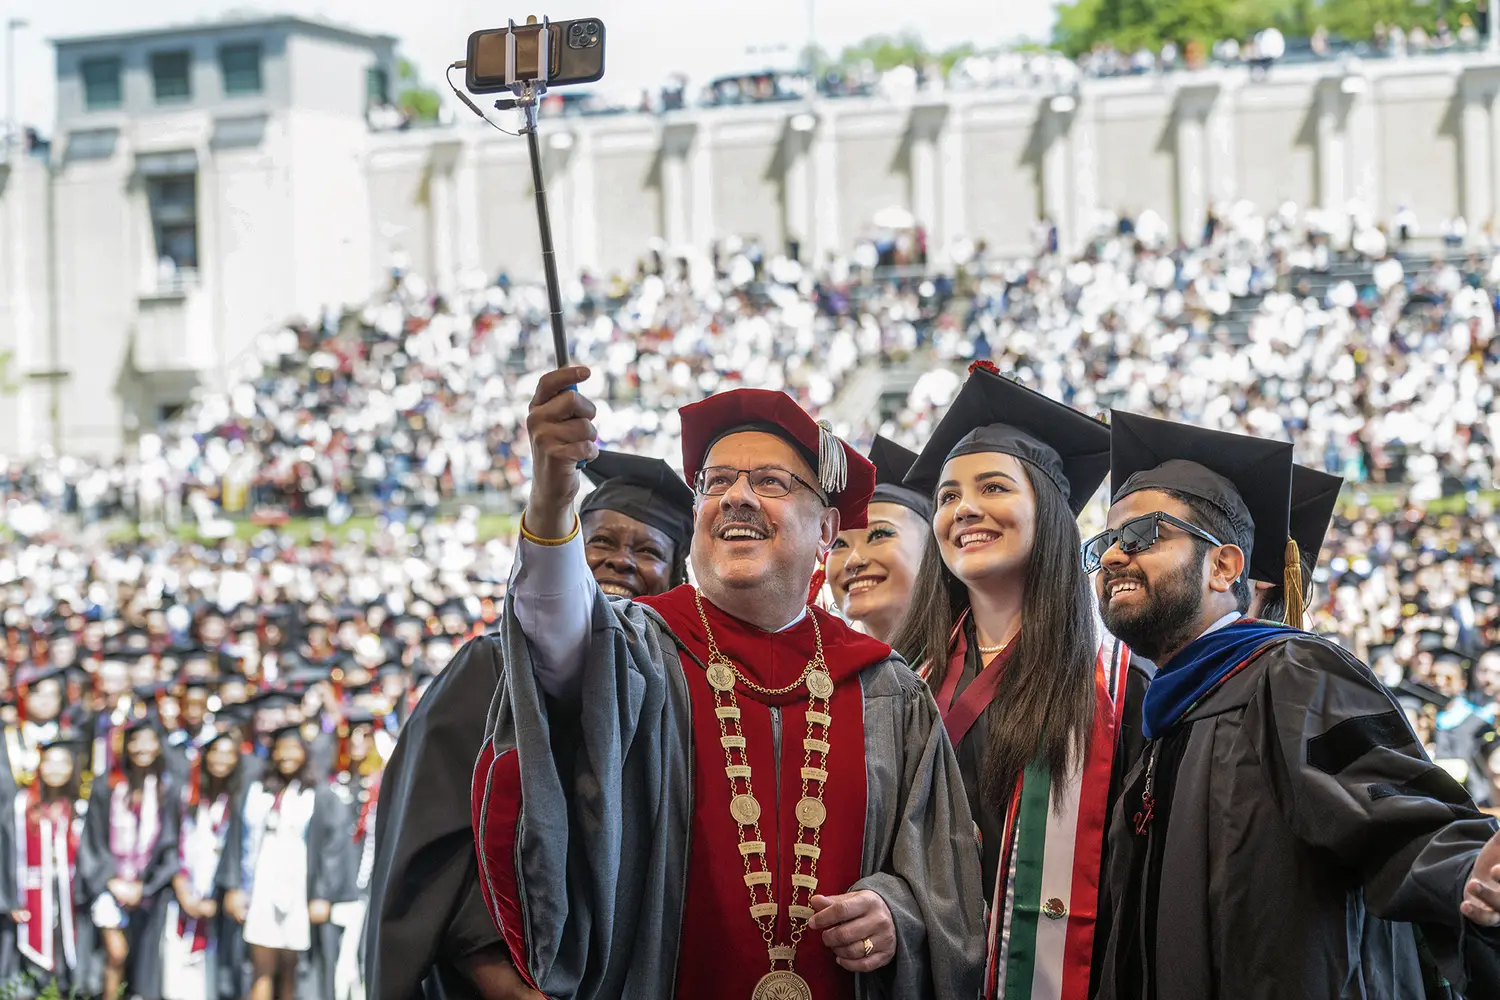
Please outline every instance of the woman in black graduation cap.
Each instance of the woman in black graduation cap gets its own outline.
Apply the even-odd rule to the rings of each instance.
[[[115,997],[125,987],[131,995],[153,1000],[161,996],[161,943],[166,913],[164,897],[177,870],[177,843],[180,800],[177,786],[166,769],[161,736],[152,713],[128,722],[118,731],[123,739],[113,768],[105,780],[93,782],[77,870],[93,925],[99,929],[103,952],[101,980],[103,996]]]
[[[225,907],[243,927],[243,938],[249,947],[252,971],[248,1000],[327,1000],[332,994],[332,972],[337,943],[328,926],[333,904],[353,899],[349,874],[350,832],[347,811],[328,783],[315,774],[301,722],[295,720],[271,733],[271,765],[251,783],[230,827],[222,881],[233,887],[225,896]]]
[[[916,576],[930,535],[933,510],[931,496],[905,486],[903,480],[918,455],[883,437],[877,436],[868,456],[876,468],[876,487],[868,508],[868,527],[840,532],[826,559],[827,581],[842,615],[876,638],[890,643],[911,601]]]
[[[241,807],[245,790],[240,731],[226,724],[226,713],[220,713],[220,726],[202,747],[184,792],[179,839],[179,865],[167,903],[163,940],[163,1000],[211,1000],[243,997],[246,985],[242,971],[244,949],[238,926],[224,910],[223,859],[235,813]]]
[[[534,997],[508,963],[507,952],[479,894],[470,816],[469,775],[483,739],[487,711],[499,680],[484,657],[471,658],[462,649],[403,723],[400,740],[382,779],[365,951],[367,987],[372,1000],[408,1000],[425,980],[438,981],[447,997]],[[583,470],[596,487],[581,503],[580,522],[588,566],[604,592],[619,597],[657,596],[687,581],[686,562],[692,531],[693,491],[664,461],[605,451]]]
[[[84,959],[94,952],[95,938],[86,912],[78,907],[77,866],[82,827],[81,784],[89,739],[82,733],[64,732],[40,744],[36,779],[20,791],[12,808],[0,816],[0,982],[10,983],[19,974],[29,975],[42,984],[56,981],[61,995],[88,988],[83,979]]]
[[[916,581],[911,608],[893,644],[928,679],[955,750],[981,838],[983,884],[991,906],[984,996],[1029,996],[1084,1000],[1090,992],[1103,834],[1120,776],[1130,762],[1145,673],[1131,670],[1129,651],[1096,628],[1095,606],[1080,564],[1080,533],[1075,520],[1109,470],[1109,427],[1000,375],[991,368],[977,365],[905,480],[934,498],[933,536]]]

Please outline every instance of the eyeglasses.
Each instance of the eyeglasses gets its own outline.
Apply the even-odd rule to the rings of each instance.
[[[822,492],[789,470],[773,466],[768,466],[755,469],[742,469],[714,466],[701,469],[695,479],[695,488],[702,496],[719,497],[725,495],[742,476],[746,477],[752,491],[760,497],[774,499],[786,497],[799,484],[813,493],[826,505],[827,501]]]
[[[1154,512],[1127,521],[1118,528],[1106,530],[1086,541],[1082,548],[1083,570],[1090,575],[1101,568],[1104,556],[1118,543],[1123,553],[1130,555],[1142,552],[1152,547],[1160,539],[1160,523],[1166,523],[1215,546],[1226,544],[1200,528],[1163,512]]]

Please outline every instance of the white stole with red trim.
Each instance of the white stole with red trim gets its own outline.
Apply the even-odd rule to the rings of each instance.
[[[48,972],[58,971],[57,927],[61,928],[61,957],[67,968],[76,969],[78,965],[73,903],[73,880],[76,869],[77,844],[72,835],[73,807],[67,802],[61,816],[54,807],[31,808],[31,796],[23,792],[15,797],[13,821],[16,835],[16,860],[23,908],[29,912],[30,920],[17,928],[17,948],[31,963]]]

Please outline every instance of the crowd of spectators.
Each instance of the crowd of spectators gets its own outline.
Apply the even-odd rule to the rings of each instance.
[[[988,358],[1033,386],[1094,414],[1115,407],[1296,442],[1298,461],[1344,475],[1356,491],[1387,498],[1335,526],[1319,574],[1318,625],[1362,652],[1436,630],[1474,657],[1500,642],[1493,593],[1498,541],[1488,499],[1500,481],[1500,340],[1494,336],[1500,265],[1487,248],[1416,255],[1361,212],[1303,212],[1289,205],[1265,216],[1236,205],[1218,207],[1188,245],[1175,242],[1155,215],[1102,219],[1081,254],[1059,254],[1055,229],[1043,223],[1033,256],[1005,261],[970,240],[928,250],[921,228],[872,230],[852,253],[815,270],[755,241],[727,241],[709,253],[680,257],[656,245],[631,275],[580,275],[565,285],[571,354],[595,370],[583,390],[599,403],[602,444],[678,462],[676,406],[737,384],[785,389],[861,446],[877,432],[920,445],[974,358]],[[394,589],[421,565],[451,575],[440,588],[400,600],[479,600],[470,576],[503,581],[510,565],[507,540],[480,545],[473,510],[447,528],[436,517],[468,504],[499,512],[518,510],[528,472],[523,416],[537,376],[552,361],[545,294],[537,285],[475,277],[444,297],[398,267],[386,292],[364,308],[268,334],[225,392],[203,394],[174,426],[143,436],[114,464],[60,456],[0,463],[8,540],[0,580],[29,608],[66,593],[89,602],[125,582],[158,599],[193,581],[186,602],[235,603],[212,589],[228,573],[236,601],[268,600],[267,589],[294,579],[311,595],[355,603]],[[112,523],[315,516],[338,522],[357,512],[379,518],[369,535],[310,553],[268,532],[252,547],[162,543],[81,548],[65,540],[74,526]],[[857,378],[882,386],[906,373],[911,391],[877,412],[840,398]],[[1457,514],[1426,516],[1426,505],[1440,502]]]

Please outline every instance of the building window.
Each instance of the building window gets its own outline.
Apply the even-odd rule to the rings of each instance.
[[[262,50],[259,43],[226,45],[221,47],[219,52],[224,94],[229,95],[250,95],[262,93],[262,74],[261,70]]]
[[[174,273],[197,268],[197,223],[196,174],[176,174],[147,178],[147,195],[160,270],[170,269]]]
[[[186,51],[154,53],[151,57],[151,66],[154,84],[155,99],[157,103],[169,103],[185,101],[191,99],[191,84],[190,77],[191,55]]]
[[[367,100],[369,105],[376,106],[382,106],[390,103],[389,86],[389,78],[385,68],[375,65],[367,70]]]
[[[85,108],[91,110],[118,108],[122,105],[121,60],[117,57],[101,57],[81,60],[80,73],[83,81]]]

